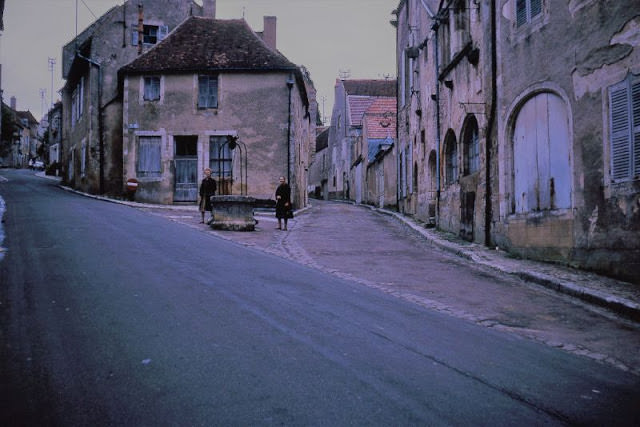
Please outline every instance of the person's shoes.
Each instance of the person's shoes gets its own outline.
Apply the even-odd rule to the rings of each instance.
[[[201,220],[200,223],[203,224],[204,222],[204,220]]]
[[[288,230],[287,227],[284,227],[283,230],[286,231]]]

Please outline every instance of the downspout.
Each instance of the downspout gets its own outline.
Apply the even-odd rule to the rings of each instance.
[[[490,4],[491,22],[491,104],[487,127],[487,137],[485,140],[485,156],[486,160],[485,173],[485,180],[486,184],[485,193],[485,246],[492,246],[491,237],[492,207],[491,200],[492,196],[491,175],[491,138],[494,134],[494,130],[497,106],[497,49],[496,42],[497,38],[496,19],[496,4],[495,0],[491,0]]]
[[[104,150],[103,129],[102,106],[102,71],[101,64],[89,58],[84,56],[78,52],[76,52],[76,56],[84,60],[97,67],[98,71],[98,122],[99,144],[99,194],[104,194]]]
[[[422,5],[433,22],[431,29],[434,31],[434,57],[435,79],[435,98],[434,100],[436,104],[436,188],[436,211],[435,226],[438,227],[439,223],[439,212],[440,205],[441,183],[440,158],[440,147],[441,143],[440,134],[440,129],[441,125],[440,120],[440,104],[439,73],[439,45],[438,40],[439,18],[429,7],[423,0],[420,0]],[[424,42],[426,45],[426,38]],[[442,1],[440,6],[442,7]]]
[[[287,138],[287,183],[291,186],[291,131],[291,114],[292,94],[292,90],[294,83],[291,73],[286,83],[288,88],[288,115]]]
[[[436,115],[436,213],[435,224],[436,228],[439,227],[440,202],[441,190],[441,178],[440,153],[441,139],[440,135],[441,131],[440,114],[440,100],[439,77],[439,45],[438,30],[439,28],[438,17],[433,17],[434,22],[431,29],[434,31],[434,55],[435,77],[435,93]]]

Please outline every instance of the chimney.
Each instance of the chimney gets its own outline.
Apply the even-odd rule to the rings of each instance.
[[[203,0],[203,16],[209,18],[215,19],[216,11],[216,0]]]
[[[10,99],[10,106],[12,110],[17,111],[16,109],[17,107],[17,101],[15,96],[12,96]]]
[[[264,20],[263,39],[267,46],[272,49],[276,51],[276,22],[277,18],[274,16],[264,16]]]

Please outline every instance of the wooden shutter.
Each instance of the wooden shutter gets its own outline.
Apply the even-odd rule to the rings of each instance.
[[[137,27],[134,29],[133,29],[131,34],[132,36],[131,40],[131,44],[134,46],[138,46],[139,40],[139,33]]]
[[[519,27],[527,22],[527,13],[526,0],[517,0],[516,3],[516,21],[517,27]]]
[[[207,83],[207,77],[205,76],[199,76],[198,79],[198,108],[206,108],[207,104],[207,97],[208,93],[207,86],[206,81]]]
[[[633,176],[640,176],[640,79],[637,79],[632,85],[631,91],[632,103],[632,111],[633,129],[632,133],[633,143]]]
[[[614,180],[621,180],[629,177],[631,173],[631,155],[630,147],[631,143],[630,136],[631,135],[630,99],[628,79],[609,88],[610,114],[610,135],[611,157],[611,175]]]
[[[166,38],[168,34],[168,26],[164,25],[162,25],[158,27],[158,42]]]
[[[160,173],[161,155],[161,137],[140,137],[139,141],[138,160],[138,171],[142,173]]]
[[[530,0],[530,6],[531,4],[530,11],[531,20],[542,12],[542,0]]]

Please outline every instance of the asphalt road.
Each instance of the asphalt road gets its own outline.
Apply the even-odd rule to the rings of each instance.
[[[3,425],[500,425],[529,424],[637,425],[640,421],[640,381],[635,375],[510,334],[488,329],[335,276],[124,206],[67,193],[26,171],[1,171],[0,195],[4,200],[5,257],[0,263],[1,399]]]

